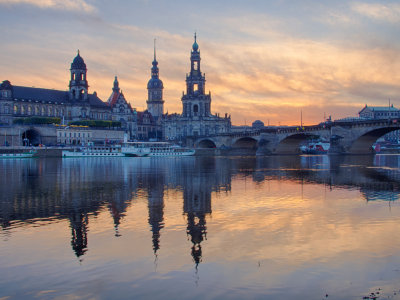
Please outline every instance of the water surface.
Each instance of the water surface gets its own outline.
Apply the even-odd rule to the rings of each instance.
[[[400,299],[400,201],[400,155],[378,155],[357,157],[302,156],[298,157],[198,157],[170,158],[88,158],[0,160],[0,299],[327,299],[361,299],[374,293],[382,299]]]

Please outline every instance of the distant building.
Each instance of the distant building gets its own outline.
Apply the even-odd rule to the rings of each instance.
[[[117,121],[121,122],[121,126],[129,133],[129,137],[133,138],[137,136],[137,114],[136,109],[133,109],[129,103],[128,103],[119,87],[119,83],[116,75],[115,77],[112,92],[107,102],[111,109],[111,116],[113,121]]]
[[[95,120],[111,120],[111,110],[109,106],[98,98],[95,91],[92,95],[88,93],[88,83],[86,75],[87,71],[86,65],[79,52],[72,62],[70,71],[71,77],[68,91],[19,86],[14,86],[7,80],[3,81],[0,87],[1,94],[0,103],[0,123],[11,125],[16,118],[36,116],[45,117],[58,117],[66,121],[72,121],[88,119]]]
[[[12,125],[15,120],[20,118],[37,117],[50,117],[59,118],[63,124],[67,124],[72,121],[93,120],[120,121],[122,129],[129,133],[131,138],[136,137],[136,112],[126,100],[123,94],[120,90],[117,78],[115,78],[113,91],[107,103],[102,101],[95,92],[91,94],[88,91],[89,86],[87,78],[87,67],[78,50],[77,55],[71,64],[70,73],[69,90],[65,91],[31,87],[18,86],[12,85],[7,79],[0,84],[0,124],[7,125]],[[89,137],[86,135],[84,139],[80,139],[77,135],[75,139],[70,139],[60,138],[61,132],[58,131],[53,133],[57,138],[57,143],[74,144],[80,144],[80,142],[87,142]],[[35,143],[41,139],[34,137]],[[61,133],[65,134],[65,130]]]
[[[151,73],[151,77],[147,85],[148,92],[147,107],[147,111],[151,117],[146,118],[146,110],[143,114],[142,123],[139,125],[140,121],[138,121],[138,126],[141,126],[146,129],[148,134],[147,138],[159,139],[163,139],[162,127],[162,123],[164,112],[163,88],[163,83],[159,77],[159,72],[158,63],[156,57],[156,49],[154,45],[154,59],[152,63]],[[152,122],[150,124],[146,123],[148,121]]]
[[[16,119],[25,119],[17,121],[21,124],[30,117],[53,118],[59,118],[63,126],[75,121],[89,121],[93,120],[116,121],[121,122],[121,129],[128,134],[128,138],[143,140],[156,139],[181,140],[187,137],[200,136],[227,133],[231,131],[231,119],[226,113],[224,117],[211,113],[211,93],[205,94],[205,75],[201,72],[200,63],[200,52],[195,34],[190,59],[191,64],[190,72],[186,77],[186,91],[181,98],[182,104],[182,114],[164,114],[163,83],[159,76],[158,62],[156,56],[156,49],[154,45],[154,57],[151,70],[151,77],[147,84],[148,96],[146,101],[147,109],[142,112],[137,112],[126,99],[119,86],[118,78],[115,77],[111,94],[105,103],[98,97],[96,92],[89,93],[89,88],[86,65],[79,51],[71,64],[70,73],[69,89],[64,91],[59,90],[12,85],[7,79],[0,84],[0,125],[13,125]],[[18,135],[18,139],[24,138],[30,140],[31,144],[54,143],[75,145],[94,141],[101,142],[102,131],[82,129],[62,126],[55,128],[45,136],[33,127]],[[115,141],[119,140],[121,133],[104,133],[104,139]]]
[[[230,132],[231,124],[231,119],[227,114],[222,118],[217,115],[211,115],[211,93],[205,94],[205,75],[201,72],[200,61],[200,53],[195,34],[190,58],[191,64],[190,72],[186,77],[186,95],[184,92],[181,99],[182,103],[182,114],[166,115],[163,122],[164,138],[171,140],[176,140],[190,136],[202,136]]]
[[[380,119],[399,118],[400,116],[400,110],[394,107],[392,106],[394,105],[388,106],[369,106],[365,105],[365,107],[359,112],[359,116],[360,118],[369,119]]]
[[[156,139],[157,137],[157,132],[156,130],[157,126],[155,121],[151,113],[147,110],[143,111],[145,112],[138,112],[137,115],[137,139],[139,140],[143,140]]]
[[[255,129],[260,129],[264,128],[264,123],[262,121],[258,120],[254,121],[252,124],[252,128]]]

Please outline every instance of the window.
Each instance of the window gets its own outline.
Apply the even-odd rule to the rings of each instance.
[[[198,112],[198,106],[196,103],[193,107],[193,111],[196,116]]]
[[[196,83],[194,84],[193,85],[193,91],[196,92],[197,92],[199,87],[197,83]]]
[[[19,107],[16,105],[14,105],[14,114],[18,114],[19,112]]]

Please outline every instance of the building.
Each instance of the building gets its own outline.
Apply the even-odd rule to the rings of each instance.
[[[183,140],[187,137],[200,136],[227,133],[231,131],[231,121],[230,116],[220,117],[211,113],[211,93],[205,94],[205,76],[201,71],[201,62],[199,46],[195,34],[190,59],[190,72],[186,77],[186,91],[181,98],[182,104],[182,114],[164,114],[163,83],[159,76],[159,71],[155,43],[154,47],[154,56],[151,69],[151,77],[147,84],[148,96],[146,101],[147,109],[142,112],[138,112],[129,104],[119,86],[118,78],[115,77],[111,94],[105,103],[98,97],[96,92],[89,93],[89,88],[86,65],[79,51],[71,64],[69,87],[66,91],[50,89],[19,86],[13,85],[7,79],[0,84],[0,125],[7,125],[13,127],[18,124],[31,126],[27,128],[21,127],[21,131],[5,139],[5,143],[15,135],[16,140],[28,139],[32,145],[41,144],[69,144],[74,145],[96,141],[101,142],[98,136],[100,130],[91,128],[90,135],[86,129],[69,128],[56,126],[51,133],[47,132],[45,137],[38,129],[40,124],[31,122],[33,117],[39,117],[41,124],[61,123],[61,125],[96,126],[108,127],[103,124],[113,124],[109,128],[114,127],[128,134],[128,139],[151,140]],[[104,139],[112,137],[113,141],[119,140],[121,134],[109,134]],[[118,124],[107,122],[90,122],[93,121],[114,121]],[[70,123],[76,121],[91,121],[87,122]]]
[[[201,71],[201,62],[199,46],[195,34],[190,59],[191,65],[190,72],[186,77],[186,91],[181,98],[182,104],[182,114],[168,115],[164,115],[163,126],[163,135],[165,139],[172,140],[180,140],[189,136],[205,136],[214,134],[229,133],[231,126],[231,119],[227,114],[222,118],[217,115],[211,115],[211,93],[205,94],[205,76]]]
[[[112,92],[107,102],[107,103],[111,109],[111,116],[113,121],[117,121],[121,122],[121,127],[125,129],[129,135],[131,139],[137,136],[137,114],[136,109],[132,108],[125,98],[123,93],[120,89],[118,80],[116,75],[113,85]]]
[[[163,135],[162,124],[164,113],[163,87],[163,83],[159,77],[159,73],[158,62],[156,58],[156,48],[154,43],[154,58],[152,64],[151,73],[151,77],[147,85],[148,94],[147,105],[147,110],[142,112],[138,112],[137,117],[137,138],[140,140],[159,140],[163,139]]]
[[[369,106],[365,105],[365,107],[359,112],[359,116],[360,118],[369,119],[382,119],[399,118],[400,116],[400,110],[392,106]]]
[[[109,106],[98,98],[96,92],[91,95],[88,91],[87,69],[83,59],[80,55],[79,50],[71,65],[70,71],[71,75],[68,91],[19,86],[12,85],[8,80],[3,81],[0,87],[1,94],[0,103],[0,123],[11,125],[15,119],[34,116],[41,117],[55,117],[59,118],[65,122],[90,119],[93,120],[111,120],[111,110]]]
[[[70,73],[69,89],[65,91],[50,89],[19,86],[13,85],[6,79],[0,85],[0,124],[13,127],[18,124],[26,124],[18,121],[29,120],[33,117],[40,118],[38,122],[42,124],[53,123],[61,123],[66,125],[74,121],[117,121],[121,122],[121,127],[113,130],[98,129],[90,133],[86,130],[81,132],[76,128],[55,126],[51,132],[50,127],[47,131],[46,136],[41,136],[38,123],[32,123],[29,129],[25,132],[19,132],[15,138],[11,137],[13,145],[21,145],[21,139],[28,139],[32,145],[43,144],[79,144],[107,139],[111,141],[118,141],[122,139],[121,131],[128,132],[131,138],[136,137],[136,110],[131,107],[120,90],[117,78],[115,78],[113,89],[108,102],[104,102],[98,97],[96,92],[89,93],[89,88],[86,65],[79,51],[71,64]]]
[[[137,136],[136,136],[138,140],[144,140],[157,139],[157,132],[156,130],[157,126],[155,121],[151,113],[147,110],[145,110],[145,111],[137,113]]]

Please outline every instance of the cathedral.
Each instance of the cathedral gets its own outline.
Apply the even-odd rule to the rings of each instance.
[[[126,99],[119,86],[118,78],[115,76],[111,94],[107,101],[103,101],[98,97],[96,92],[89,93],[89,88],[86,65],[79,51],[71,64],[70,73],[69,89],[65,91],[50,89],[12,85],[7,79],[0,84],[0,125],[12,126],[17,119],[28,119],[32,117],[49,118],[57,118],[63,124],[67,125],[71,122],[92,120],[97,121],[118,121],[121,125],[121,129],[128,134],[130,140],[162,140],[181,141],[188,137],[225,133],[230,132],[231,126],[230,116],[226,114],[224,118],[211,114],[211,93],[205,94],[205,75],[201,72],[200,63],[200,52],[195,34],[190,59],[191,63],[190,72],[186,77],[186,91],[181,98],[182,104],[182,114],[164,114],[163,83],[159,76],[159,71],[155,44],[154,48],[154,57],[151,69],[151,77],[147,85],[148,94],[146,102],[148,108],[142,112],[137,112]],[[71,140],[59,139],[54,143],[72,143]],[[54,136],[60,134],[55,132]]]
[[[205,75],[201,72],[200,55],[199,45],[195,34],[190,59],[190,72],[186,77],[186,95],[184,92],[181,99],[182,103],[182,114],[165,115],[163,123],[164,138],[170,140],[181,140],[189,136],[206,136],[214,134],[228,133],[231,129],[231,119],[227,114],[222,118],[217,115],[211,115],[211,93],[205,94]]]

